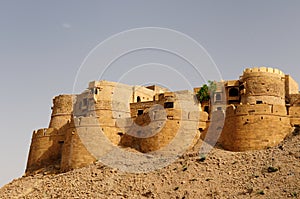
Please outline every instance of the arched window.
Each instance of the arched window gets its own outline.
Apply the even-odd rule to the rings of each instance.
[[[234,97],[239,95],[239,92],[237,88],[231,88],[229,91],[229,95],[230,97]]]
[[[140,96],[137,96],[137,102],[141,102],[141,100]]]

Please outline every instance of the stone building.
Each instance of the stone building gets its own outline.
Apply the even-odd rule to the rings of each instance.
[[[284,139],[287,135],[291,133],[294,127],[298,127],[300,123],[299,110],[299,102],[300,96],[297,82],[290,76],[277,69],[262,67],[258,68],[246,68],[238,80],[234,80],[218,82],[223,85],[224,93],[218,88],[211,100],[218,106],[218,101],[226,104],[226,108],[218,107],[214,110],[208,110],[212,114],[216,114],[216,111],[224,116],[224,122],[214,123],[216,129],[222,129],[218,142],[224,149],[234,151],[241,151],[261,149],[269,147],[275,146]],[[201,136],[206,137],[205,134]]]
[[[93,140],[99,137],[101,132],[105,137],[103,140],[108,140],[112,145],[120,147],[130,147],[142,152],[150,152],[162,148],[171,142],[179,130],[183,128],[187,135],[193,135],[191,142],[195,144],[201,135],[197,128],[206,129],[207,113],[205,112],[200,113],[200,107],[198,102],[193,93],[189,91],[183,91],[171,92],[164,88],[155,85],[147,87],[139,86],[131,86],[114,82],[104,81],[94,81],[89,83],[89,87],[83,93],[76,95],[59,95],[54,98],[50,123],[48,128],[40,129],[33,132],[32,140],[27,164],[26,173],[31,173],[49,166],[54,166],[62,171],[65,171],[82,167],[97,161],[97,153],[100,151],[93,152]],[[104,147],[100,143],[99,147]]]
[[[190,143],[190,147],[194,145],[200,137],[206,140],[207,137],[217,137],[219,143],[225,150],[241,151],[261,149],[277,145],[296,127],[300,127],[300,97],[298,85],[293,78],[277,69],[262,67],[258,68],[246,68],[238,80],[234,80],[218,82],[216,91],[212,95],[210,101],[200,104],[194,94],[200,89],[195,87],[194,92],[188,91],[181,91],[171,92],[164,88],[155,85],[146,87],[140,86],[131,86],[114,82],[104,81],[96,81],[90,82],[88,88],[80,94],[74,95],[59,95],[54,98],[50,123],[48,128],[40,129],[33,132],[26,172],[28,174],[50,166],[65,171],[85,166],[99,160],[97,153],[104,153],[109,149],[100,143],[100,151],[94,152],[95,144],[94,140],[102,135],[100,139],[110,143],[115,147],[126,148],[130,147],[143,153],[151,152],[166,148],[171,143],[179,148],[182,143],[172,143],[180,130]]]

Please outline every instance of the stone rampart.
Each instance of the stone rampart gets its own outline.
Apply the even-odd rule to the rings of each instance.
[[[240,105],[236,107],[232,106],[227,108],[225,122],[223,130],[219,140],[220,144],[224,147],[222,148],[233,151],[241,151],[263,149],[269,147],[276,146],[280,142],[290,133],[292,129],[290,123],[290,119],[287,115],[285,106],[275,105],[271,105],[259,104],[257,105]]]
[[[30,173],[41,168],[43,168],[52,164],[59,163],[61,156],[62,147],[64,142],[65,137],[64,134],[53,128],[44,128],[33,132],[31,143],[28,160],[27,164],[26,173]]]
[[[279,105],[285,105],[285,76],[283,72],[277,69],[263,67],[259,68],[245,69],[243,74],[241,77],[242,84],[243,86],[241,90],[242,91],[241,100],[242,104],[256,104],[261,103]]]
[[[71,95],[58,95],[60,96],[56,96],[53,100],[53,104],[52,109],[51,119],[49,124],[49,128],[54,128],[58,129],[65,125],[70,120],[72,116],[73,106],[73,96]]]

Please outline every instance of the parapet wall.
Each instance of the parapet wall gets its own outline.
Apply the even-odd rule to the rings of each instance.
[[[280,77],[284,77],[286,75],[280,70],[275,68],[265,67],[254,67],[252,68],[248,68],[244,69],[243,76],[246,76],[251,74],[252,73],[260,73],[262,72],[276,75]]]

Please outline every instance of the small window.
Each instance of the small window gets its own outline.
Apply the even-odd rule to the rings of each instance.
[[[95,88],[94,93],[95,94],[97,95],[98,93],[98,88]]]
[[[143,114],[143,110],[138,110],[138,114],[136,115],[142,115]]]
[[[216,95],[216,101],[221,101],[221,95],[222,94],[218,93]]]
[[[255,104],[263,104],[263,101],[259,100],[255,102],[257,103]]]
[[[164,108],[174,108],[174,103],[172,102],[165,102],[164,104]]]
[[[141,100],[140,96],[137,96],[137,102],[141,102]]]
[[[219,111],[222,111],[222,107],[217,107],[218,112]]]

